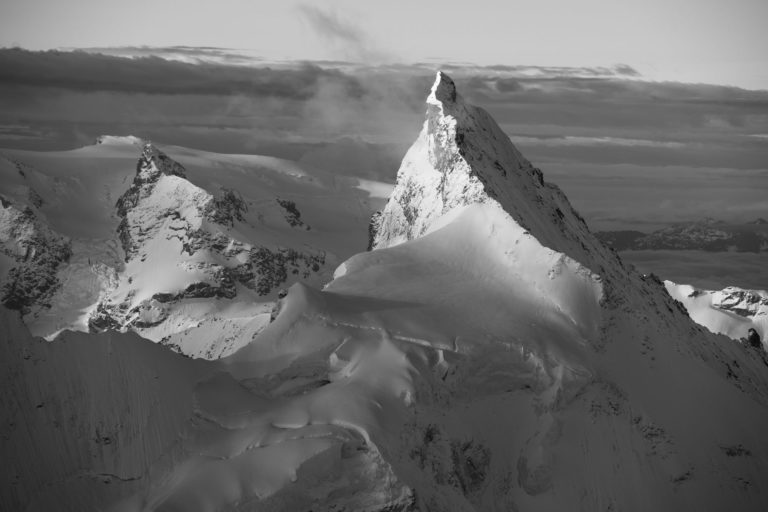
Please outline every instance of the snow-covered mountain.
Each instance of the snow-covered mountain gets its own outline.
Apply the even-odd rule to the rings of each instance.
[[[701,290],[688,285],[665,281],[665,286],[671,296],[684,304],[692,319],[715,333],[723,334],[737,340],[745,338],[750,327],[754,328],[760,336],[764,346],[768,350],[768,292],[761,290],[746,290],[736,287],[728,287],[722,290]]]
[[[299,279],[319,285],[328,280],[336,255],[284,235],[286,231],[312,229],[302,218],[295,202],[275,196],[273,204],[261,205],[249,215],[249,206],[238,189],[221,186],[216,196],[189,181],[184,167],[148,143],[144,148],[133,183],[117,202],[117,214],[121,221],[117,228],[126,263],[114,288],[102,298],[88,322],[91,330],[132,328],[148,338],[173,343],[186,354],[215,358],[235,350],[268,322],[274,299],[280,290]],[[247,322],[236,327],[221,325],[215,327],[228,339],[192,348],[191,344],[174,340],[174,335],[184,333],[186,338],[204,322],[220,324],[221,319],[209,312],[210,303],[217,304],[219,309],[237,306]],[[247,336],[238,335],[241,329],[248,331]],[[202,306],[199,299],[210,299]]]
[[[3,386],[0,446],[12,461],[3,465],[0,508],[83,510],[497,511],[522,510],[764,510],[768,505],[768,489],[761,483],[768,467],[768,362],[759,353],[699,327],[657,278],[637,274],[592,235],[558,188],[545,182],[541,172],[524,159],[485,111],[464,103],[448,76],[439,72],[428,100],[424,128],[403,161],[393,195],[372,224],[372,250],[346,259],[323,290],[298,281],[279,302],[273,322],[235,353],[212,362],[184,358],[131,333],[65,333],[51,343],[30,339],[19,320],[4,311]],[[302,221],[312,224],[315,217],[302,211]]]
[[[278,294],[299,279],[318,286],[330,280],[334,268],[343,259],[365,247],[365,232],[371,208],[370,182],[340,177],[276,158],[242,155],[222,155],[172,147],[184,165],[157,148],[135,137],[101,137],[96,145],[74,151],[51,153],[8,151],[4,158],[3,211],[3,253],[15,263],[3,259],[4,303],[26,313],[25,319],[35,334],[51,337],[63,329],[99,331],[106,329],[133,330],[152,340],[164,342],[191,356],[216,358],[236,350],[269,322]]]

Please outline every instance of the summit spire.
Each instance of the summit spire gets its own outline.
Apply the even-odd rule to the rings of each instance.
[[[465,102],[457,91],[455,83],[446,73],[439,70],[427,99],[426,115],[422,131],[407,153],[398,172],[397,183],[388,203],[374,223],[373,248],[389,247],[424,235],[438,218],[452,209],[477,203],[496,202],[519,224],[546,246],[585,263],[598,272],[605,259],[611,257],[589,231],[583,220],[573,209],[565,196],[557,186],[544,182],[542,172],[533,166],[518,150],[488,112]]]
[[[431,89],[431,92],[426,102],[432,104],[441,103],[455,103],[458,98],[455,83],[448,75],[441,71],[437,71],[435,81]]]

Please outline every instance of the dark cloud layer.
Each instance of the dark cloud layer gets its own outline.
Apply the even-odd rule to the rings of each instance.
[[[305,63],[295,67],[281,69],[248,67],[206,63],[193,64],[154,57],[123,58],[79,51],[71,52],[50,51],[44,52],[33,52],[17,49],[2,49],[0,53],[0,83],[5,86],[42,87],[90,92],[99,91],[157,94],[193,94],[216,95],[243,94],[262,97],[307,99],[315,95],[322,81],[332,81],[352,98],[362,95],[361,87],[355,78],[339,71]]]

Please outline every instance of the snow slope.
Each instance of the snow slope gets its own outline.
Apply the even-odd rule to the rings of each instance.
[[[689,285],[678,284],[665,280],[664,285],[672,297],[684,304],[693,320],[715,333],[723,334],[736,340],[747,337],[748,328],[755,328],[763,341],[764,347],[768,348],[766,337],[768,333],[768,292],[760,290],[746,290],[735,287],[728,287],[722,290],[713,291],[697,289]]]
[[[82,510],[472,511],[547,510],[764,510],[768,505],[768,489],[763,482],[768,464],[768,361],[755,352],[695,325],[658,279],[636,275],[588,232],[563,195],[522,159],[506,138],[493,138],[499,127],[479,109],[463,104],[447,76],[439,73],[429,101],[426,127],[404,161],[391,200],[376,220],[375,250],[353,256],[337,268],[334,280],[321,290],[297,281],[280,301],[274,321],[237,352],[216,361],[188,360],[132,335],[67,333],[51,344],[29,338],[19,322],[3,313],[6,375],[16,391],[2,398],[15,404],[2,419],[2,451],[12,448],[29,473],[53,460],[63,460],[38,477],[5,474],[0,497],[3,508]],[[98,443],[97,426],[122,424],[127,433],[140,422],[141,433]],[[35,450],[33,446],[53,437],[60,424],[67,452]],[[47,375],[62,385],[50,389],[41,408],[36,382],[49,382]],[[93,390],[74,398],[71,389]],[[58,357],[68,343],[69,357]]]

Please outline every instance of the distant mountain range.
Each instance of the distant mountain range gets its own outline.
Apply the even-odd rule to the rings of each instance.
[[[597,232],[596,236],[605,243],[618,251],[631,250],[700,250],[712,252],[748,252],[759,253],[768,251],[768,221],[762,218],[743,224],[729,223],[711,218],[706,218],[699,221],[680,223],[649,233],[629,230],[621,231],[607,231]]]

